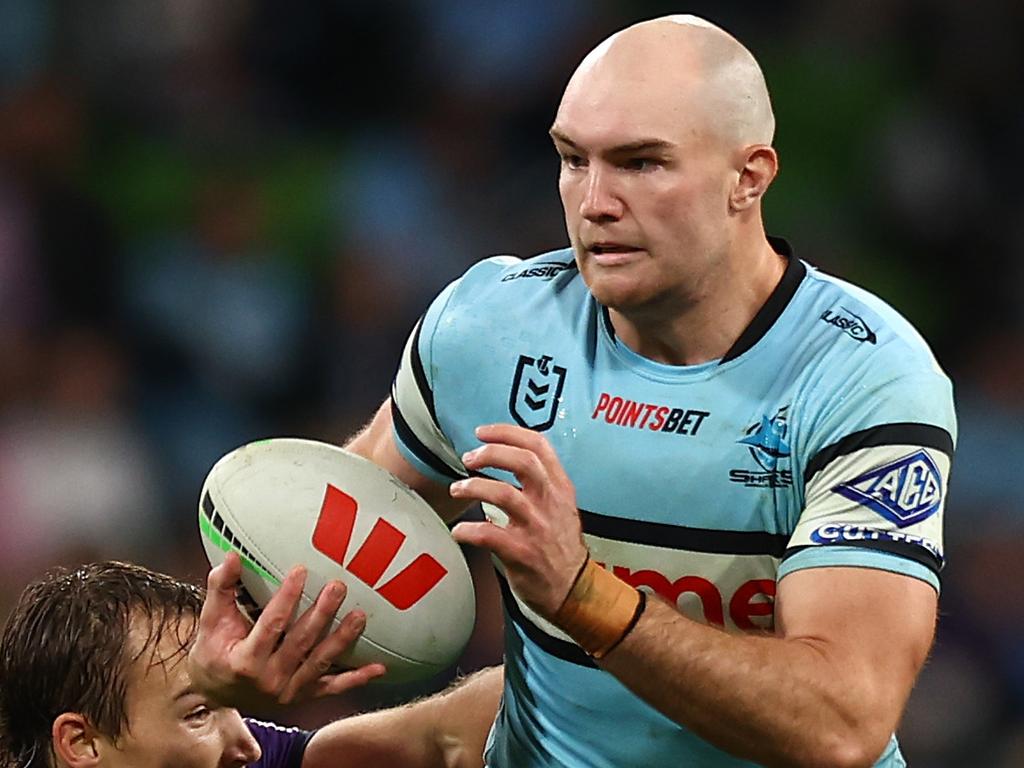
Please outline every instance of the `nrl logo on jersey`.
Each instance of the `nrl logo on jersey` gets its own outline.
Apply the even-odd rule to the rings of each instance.
[[[739,483],[749,487],[766,487],[777,488],[792,486],[792,472],[788,469],[779,469],[778,464],[791,456],[791,449],[786,439],[788,428],[788,405],[782,407],[770,418],[765,415],[761,417],[760,421],[750,425],[745,431],[744,437],[740,438],[737,442],[747,447],[750,455],[762,470],[732,469],[729,474],[731,482]]]
[[[553,364],[553,358],[544,354],[538,359],[520,354],[517,364],[512,385],[509,404],[510,413],[517,423],[526,428],[541,432],[549,429],[554,423],[566,375],[566,368]]]
[[[875,333],[859,315],[843,307],[839,307],[837,313],[830,309],[825,311],[819,319],[838,328],[856,341],[877,344],[877,337]]]
[[[909,455],[863,474],[852,480],[834,487],[833,491],[872,510],[901,528],[907,527],[922,521],[934,514],[942,504],[942,488],[940,471],[928,453],[921,449]]]

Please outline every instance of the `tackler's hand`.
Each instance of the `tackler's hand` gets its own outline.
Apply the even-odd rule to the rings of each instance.
[[[351,646],[365,628],[365,615],[356,611],[348,613],[337,628],[321,640],[322,634],[333,620],[346,594],[345,585],[335,580],[324,587],[314,604],[292,623],[300,600],[306,576],[305,569],[297,565],[285,578],[254,624],[241,613],[234,601],[243,566],[237,553],[229,551],[224,562],[211,570],[196,637],[188,658],[190,678],[197,688],[222,703],[233,706],[287,704],[307,698],[340,693],[362,685],[386,672],[382,664],[369,664],[354,670],[330,674],[332,660]]]
[[[473,477],[453,483],[450,492],[453,497],[484,502],[503,510],[510,518],[506,528],[489,522],[463,522],[452,530],[457,541],[489,549],[497,555],[505,566],[506,574],[517,595],[541,615],[550,619],[560,609],[588,556],[575,499],[575,490],[550,443],[539,433],[509,423],[477,427],[476,436],[485,444],[463,455],[463,463],[471,472],[491,468],[509,471],[515,476],[521,487],[487,477]]]

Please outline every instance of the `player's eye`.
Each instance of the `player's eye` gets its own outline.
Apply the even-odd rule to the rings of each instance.
[[[186,714],[185,719],[191,723],[198,724],[206,721],[212,714],[212,710],[208,706],[202,705],[194,708]]]
[[[623,162],[623,166],[626,170],[640,172],[651,170],[655,168],[659,165],[658,161],[653,158],[647,157],[631,157]]]
[[[563,153],[561,156],[563,164],[567,167],[573,170],[577,170],[585,166],[585,162],[584,160],[579,154]]]

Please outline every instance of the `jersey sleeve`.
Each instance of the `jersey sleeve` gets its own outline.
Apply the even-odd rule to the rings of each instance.
[[[421,474],[443,484],[466,477],[467,473],[438,416],[435,388],[437,373],[435,346],[440,329],[444,328],[455,304],[463,308],[473,297],[474,283],[520,260],[510,256],[497,256],[479,262],[464,275],[446,287],[435,299],[414,328],[407,342],[392,386],[391,403],[395,439],[400,452]],[[445,334],[448,345],[460,343],[456,334]]]
[[[261,747],[261,758],[252,764],[252,768],[301,768],[306,747],[315,732],[292,727],[285,727],[272,723],[246,718],[245,723]]]
[[[809,442],[808,459],[803,468],[804,504],[780,566],[779,578],[798,569],[828,566],[874,567],[922,579],[939,590],[939,574],[944,564],[942,522],[956,433],[951,384],[938,369],[910,375],[876,376],[878,382],[850,380],[825,408]]]

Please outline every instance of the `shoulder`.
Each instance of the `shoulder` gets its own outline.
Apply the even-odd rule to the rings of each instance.
[[[512,256],[493,256],[476,263],[444,290],[432,304],[425,315],[423,323],[423,341],[433,344],[448,342],[458,343],[472,337],[502,335],[523,319],[536,326],[546,313],[557,313],[567,306],[576,306],[589,294],[579,275],[570,248],[522,259]]]
[[[926,424],[942,429],[955,441],[956,431],[952,384],[926,341],[908,320],[881,298],[849,282],[809,267],[800,293],[801,323],[813,362],[808,368],[804,383],[804,401],[814,426],[821,428],[820,438],[827,441],[842,437],[841,432],[887,424]]]
[[[478,262],[471,267],[456,281],[452,299],[459,303],[485,300],[499,303],[530,293],[557,293],[573,282],[580,282],[578,273],[571,249],[562,249],[541,254],[525,259],[510,255],[491,256]]]
[[[806,280],[808,291],[820,313],[816,315],[817,320],[856,341],[863,356],[880,361],[884,359],[896,366],[911,371],[926,371],[941,377],[945,375],[926,341],[910,322],[884,300],[867,290],[842,279],[822,272],[812,266],[808,266]]]
[[[253,768],[301,768],[303,758],[307,745],[315,732],[293,727],[282,726],[275,723],[246,718],[244,722],[260,746],[262,755],[259,761],[253,764]]]

